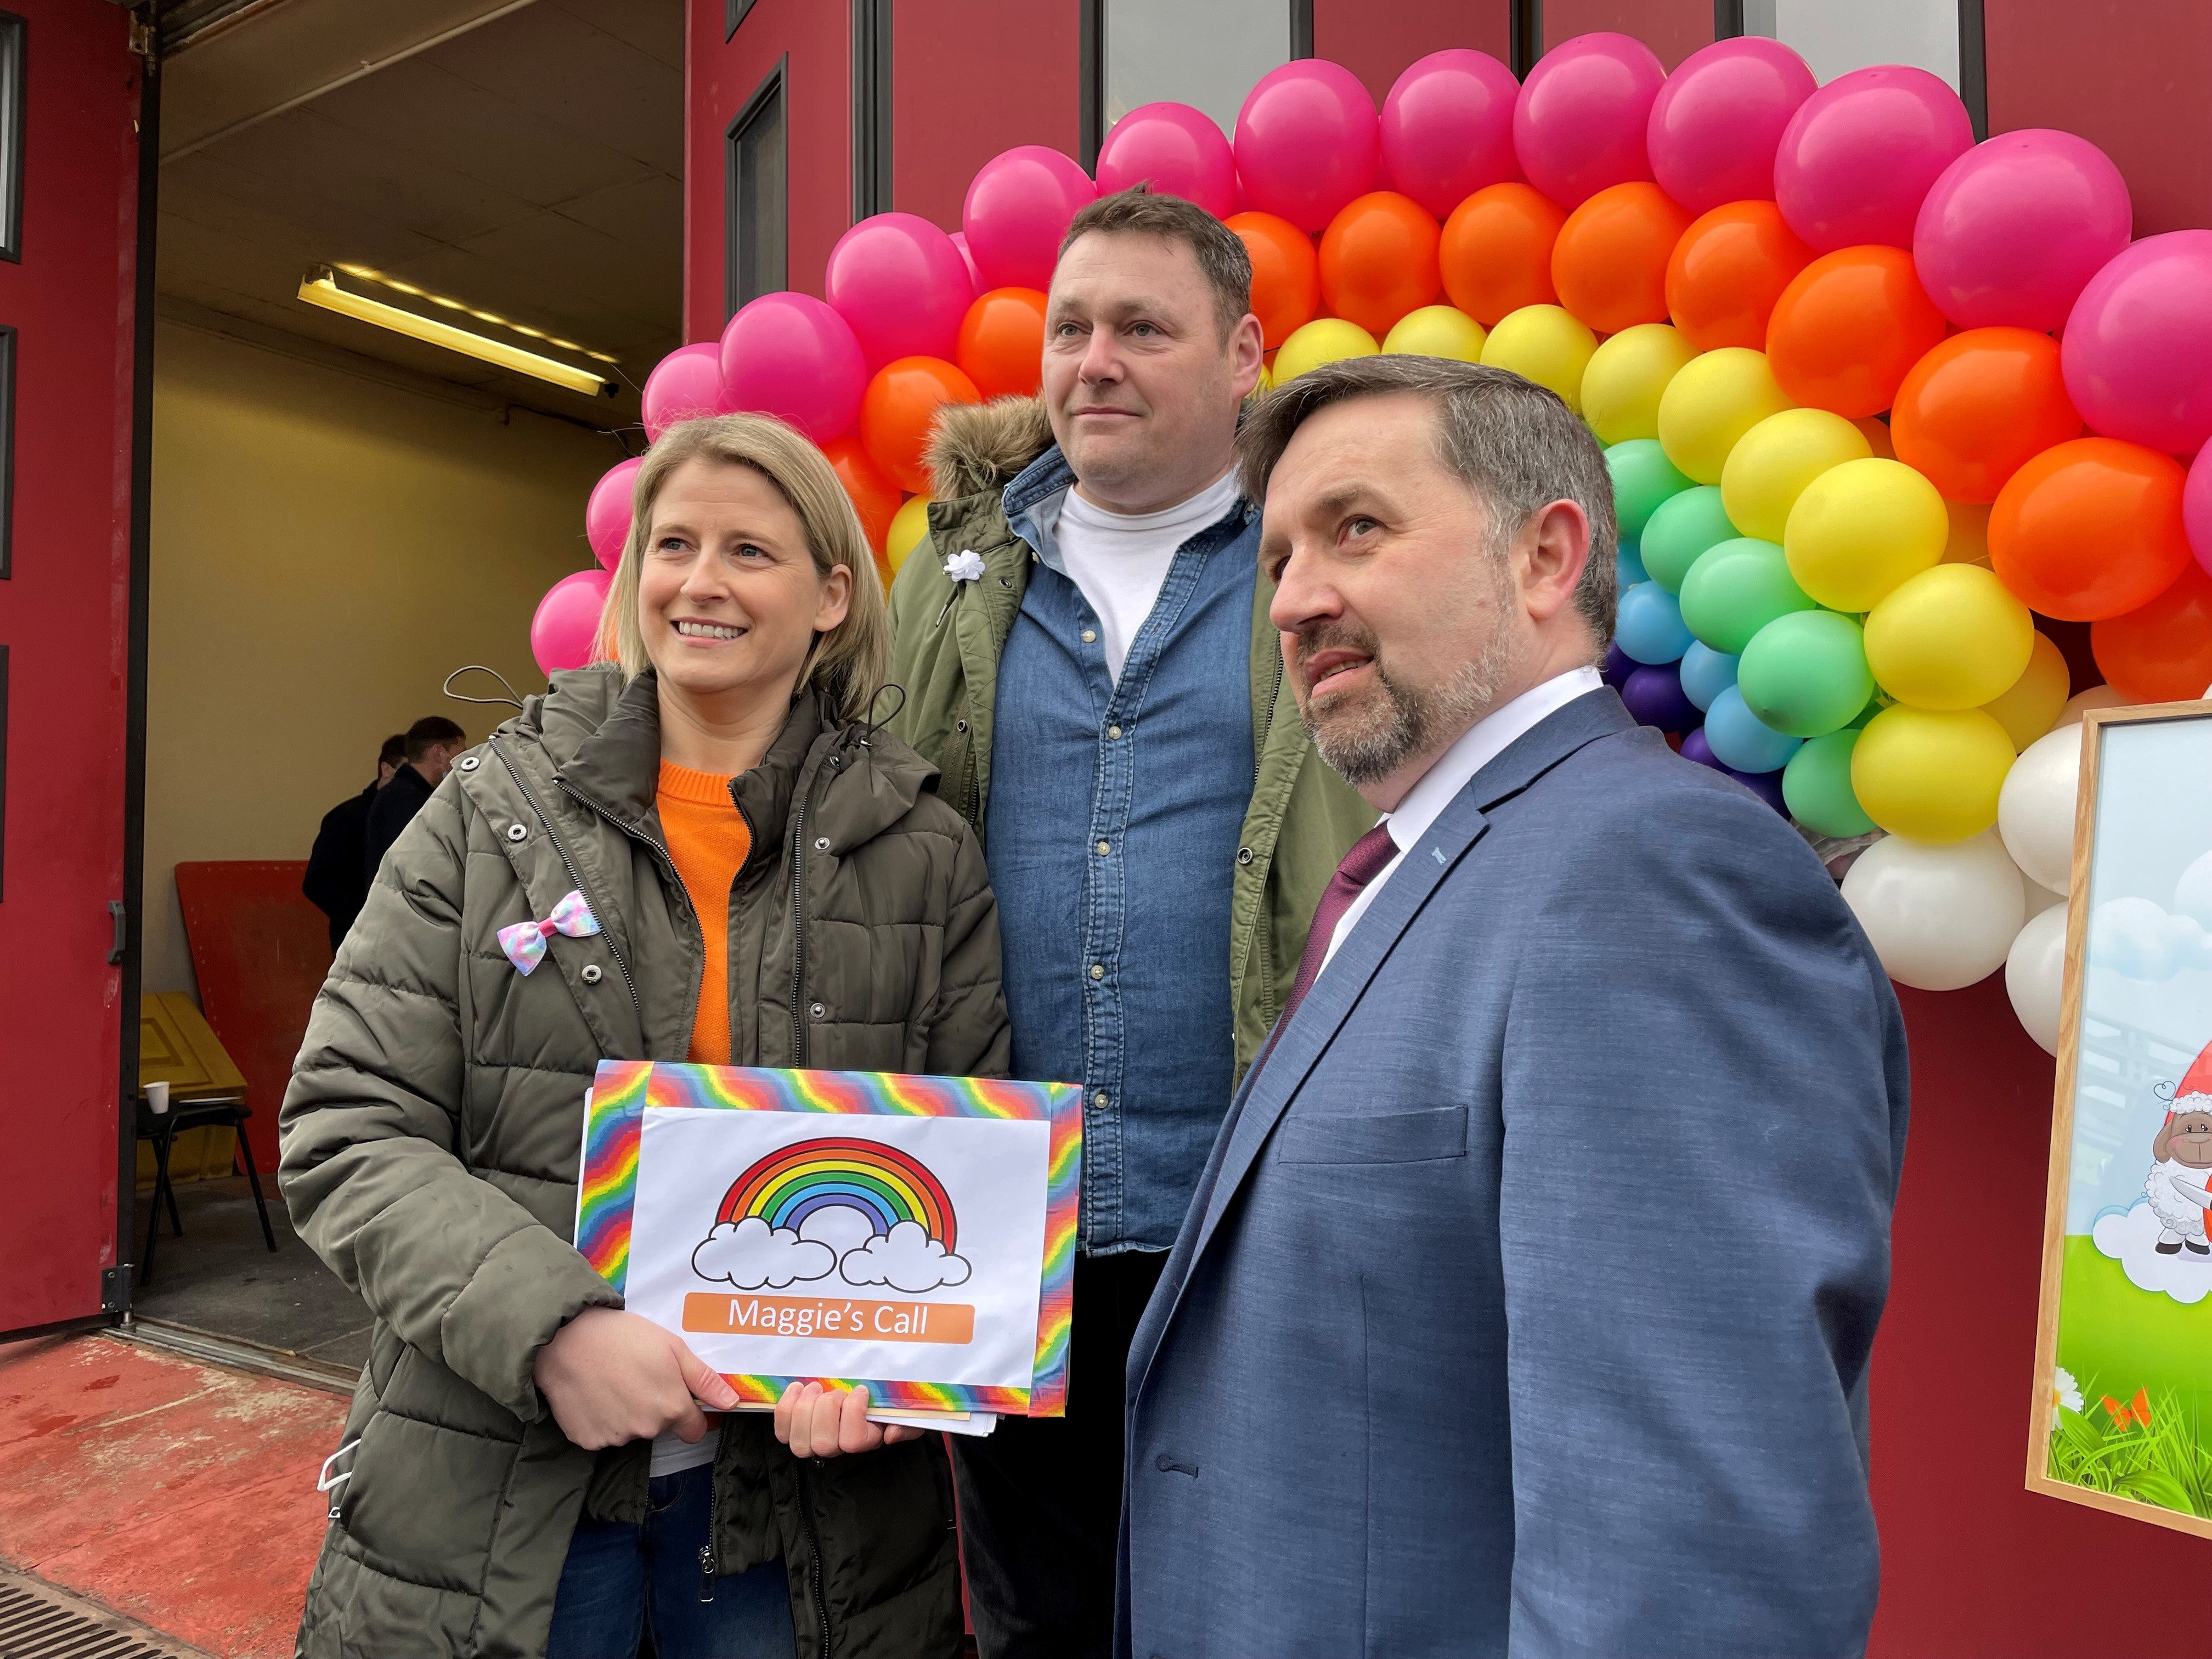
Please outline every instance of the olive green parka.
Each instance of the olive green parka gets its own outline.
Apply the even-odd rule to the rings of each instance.
[[[704,961],[702,936],[666,849],[655,808],[659,747],[656,684],[604,665],[565,674],[457,764],[389,854],[316,1002],[281,1116],[283,1190],[300,1234],[363,1299],[376,1320],[372,1348],[335,1457],[331,1525],[308,1592],[297,1651],[309,1657],[526,1659],[543,1653],[569,1535],[579,1516],[639,1519],[647,1501],[645,1443],[592,1454],[566,1439],[532,1382],[535,1354],[579,1310],[622,1300],[571,1247],[583,1097],[601,1059],[684,1059]],[[729,901],[731,1053],[744,1064],[1004,1076],[1009,1059],[996,912],[975,835],[934,792],[936,771],[887,732],[830,720],[808,691],[759,766],[732,782],[753,842]],[[778,1558],[787,1565],[801,1659],[899,1659],[957,1653],[961,1630],[951,1491],[939,1437],[823,1462],[793,1459],[759,1414],[728,1414],[714,1470],[716,1567],[726,1576]],[[526,977],[501,951],[499,928],[548,915],[571,890],[583,892],[603,932],[550,938],[545,958]]]

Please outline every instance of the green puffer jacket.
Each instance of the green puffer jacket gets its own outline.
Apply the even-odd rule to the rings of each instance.
[[[1054,442],[1042,404],[1032,398],[945,408],[927,456],[933,480],[928,537],[903,561],[890,596],[894,632],[892,680],[908,694],[890,727],[942,770],[941,792],[982,834],[995,719],[998,661],[1024,598],[1034,553],[1014,531],[1000,505],[1003,489]],[[1234,867],[1229,972],[1238,1080],[1258,1052],[1295,980],[1310,920],[1344,854],[1377,819],[1375,811],[1317,756],[1284,688],[1280,636],[1267,617],[1274,586],[1261,574],[1255,587],[1249,659],[1255,779]],[[970,550],[985,562],[980,580],[955,584],[943,568],[945,556]]]
[[[301,1235],[368,1305],[377,1327],[342,1438],[331,1523],[309,1589],[297,1651],[313,1659],[540,1656],[570,1534],[580,1515],[636,1520],[647,1505],[647,1444],[587,1453],[564,1437],[532,1382],[535,1352],[577,1311],[621,1301],[570,1247],[583,1095],[600,1059],[685,1057],[703,961],[702,937],[666,851],[655,809],[659,744],[655,684],[602,665],[567,674],[458,763],[392,850],[318,999],[281,1115],[283,1193]],[[732,1053],[750,1064],[1004,1076],[1009,1058],[996,912],[975,836],[934,791],[934,769],[888,734],[830,722],[808,693],[760,765],[733,785],[754,840],[730,902]],[[951,1485],[939,1436],[820,1464],[792,1459],[759,1414],[729,1414],[715,1468],[715,1547],[724,1575],[780,1558],[787,1565],[802,1659],[903,1659],[957,1653],[962,1632]],[[535,972],[520,975],[496,943],[500,927],[544,916],[579,888],[604,927],[592,938],[554,937]]]

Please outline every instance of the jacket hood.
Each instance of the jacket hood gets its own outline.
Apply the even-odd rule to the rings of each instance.
[[[1042,399],[1036,397],[1002,397],[981,404],[947,404],[941,412],[923,456],[932,480],[932,495],[937,501],[951,501],[983,492],[1000,490],[1054,444],[1054,439]]]

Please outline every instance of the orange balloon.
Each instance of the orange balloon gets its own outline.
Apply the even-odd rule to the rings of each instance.
[[[1232,216],[1224,223],[1243,240],[1252,267],[1251,306],[1262,327],[1264,348],[1271,350],[1314,317],[1321,296],[1317,253],[1311,238],[1289,222],[1272,214],[1249,210]]]
[[[1595,332],[1611,335],[1633,325],[1667,321],[1666,276],[1672,252],[1692,219],[1653,182],[1638,181],[1612,185],[1585,199],[1565,220],[1553,246],[1550,273],[1561,305]]]
[[[1923,473],[1950,501],[1992,502],[2008,478],[2034,454],[2082,434],[2082,422],[2069,399],[2062,376],[2059,345],[2049,336],[2014,326],[1972,329],[1943,340],[1911,368],[1898,391],[1890,425],[1899,459]]]
[[[822,448],[855,508],[870,546],[881,558],[892,519],[902,502],[900,489],[874,465],[860,440],[848,434],[832,440]]]
[[[1012,395],[1031,396],[1039,389],[1046,307],[1046,295],[1030,288],[1012,287],[992,289],[977,297],[967,312],[957,337],[956,362],[985,398]]]
[[[1464,198],[1445,222],[1439,241],[1441,280],[1451,303],[1488,329],[1509,313],[1528,305],[1559,303],[1552,276],[1552,253],[1566,216],[1557,205],[1526,183],[1507,183],[1487,186]]]
[[[1987,532],[1992,568],[2014,594],[2038,612],[2068,621],[2098,621],[2121,616],[2146,605],[2169,586],[2192,560],[2183,520],[2184,469],[2172,458],[2134,444],[2098,436],[2063,442],[2030,459],[2004,483],[1991,509]]]
[[[1910,368],[1944,337],[1945,319],[1921,287],[1910,252],[1891,246],[1867,246],[1837,250],[1808,264],[1785,288],[1770,318],[1765,347],[1771,368],[1783,391],[1800,405],[1825,409],[1853,419],[1888,410]]]
[[[927,494],[931,483],[922,458],[939,408],[948,403],[979,403],[981,396],[973,381],[954,364],[933,357],[917,356],[898,359],[883,367],[867,384],[860,416],[860,439],[871,459],[902,489]]]
[[[1338,213],[1322,234],[1318,254],[1322,295],[1335,316],[1355,323],[1379,338],[1408,313],[1438,299],[1441,283],[1438,264],[1439,228],[1436,219],[1412,198],[1388,190],[1358,197]]]
[[[2192,560],[2166,589],[2136,610],[2094,623],[2090,629],[2092,653],[2108,680],[2131,704],[2198,700],[2212,683],[2212,577]]]
[[[1664,274],[1668,309],[1680,333],[1700,352],[1731,346],[1765,350],[1769,321],[1775,305],[1793,278],[1814,258],[1814,251],[1790,230],[1772,201],[1744,201],[1718,206],[1692,222],[1675,243]]]

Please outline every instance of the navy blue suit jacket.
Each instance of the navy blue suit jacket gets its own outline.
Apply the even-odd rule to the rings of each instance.
[[[1877,1595],[1878,1548],[1866,1485],[1864,1395],[1869,1353],[1887,1287],[1889,1222],[1905,1146],[1908,1064],[1899,1011],[1877,959],[1814,853],[1774,811],[1714,772],[1679,760],[1606,689],[1558,709],[1483,769],[1401,860],[1232,1108],[1129,1358],[1128,1480],[1120,1559],[1117,1653],[1130,1659],[1338,1659],[1509,1655],[1522,1659],[1827,1659],[1863,1650]]]

